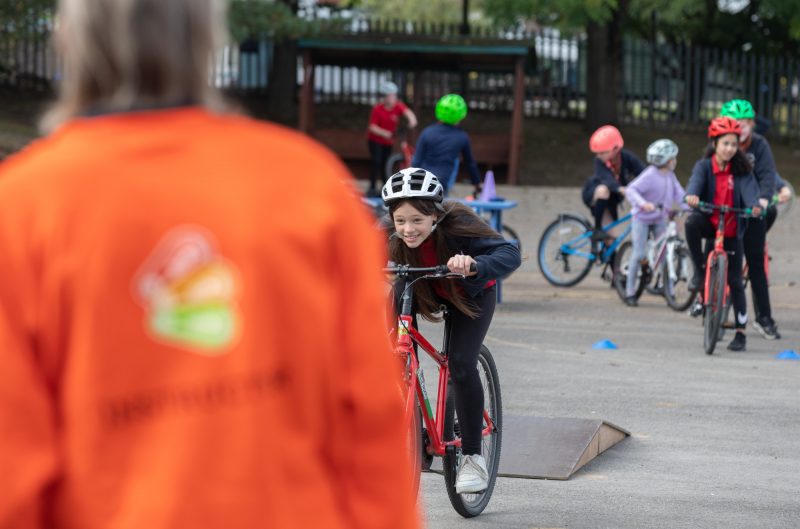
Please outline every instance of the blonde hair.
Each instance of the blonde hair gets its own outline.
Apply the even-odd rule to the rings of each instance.
[[[59,0],[58,16],[59,26],[56,31],[56,43],[63,61],[63,74],[57,101],[42,120],[42,129],[49,131],[76,116],[95,108],[110,112],[187,103],[203,105],[213,110],[222,110],[224,106],[221,95],[209,82],[211,61],[214,51],[223,43],[225,22],[225,0]]]

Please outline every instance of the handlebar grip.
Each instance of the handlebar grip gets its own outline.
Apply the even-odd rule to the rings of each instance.
[[[470,268],[470,273],[477,273],[477,264],[475,263],[471,263]]]

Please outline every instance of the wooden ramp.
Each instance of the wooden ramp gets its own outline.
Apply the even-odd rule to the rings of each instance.
[[[567,480],[577,471],[593,459],[630,435],[627,431],[606,421],[593,419],[553,418],[522,416],[506,416],[504,421],[500,467],[498,472],[499,476],[538,479]],[[441,459],[435,457],[431,471],[441,472]]]

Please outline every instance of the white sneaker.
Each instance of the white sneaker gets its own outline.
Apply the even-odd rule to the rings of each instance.
[[[484,457],[480,455],[465,455],[462,459],[457,472],[456,485],[456,491],[458,494],[469,493],[478,493],[486,490],[488,486],[488,473],[486,463]]]

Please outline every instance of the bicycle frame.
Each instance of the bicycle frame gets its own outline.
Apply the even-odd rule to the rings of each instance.
[[[651,263],[651,268],[656,273],[661,268],[661,264],[667,256],[674,253],[675,241],[678,236],[678,226],[675,218],[671,218],[664,232],[654,241],[652,241],[648,249],[648,262]],[[670,279],[674,282],[677,277],[673,261],[670,258],[667,262],[667,267]],[[681,211],[674,214],[679,216]]]
[[[562,253],[569,255],[577,255],[594,262],[598,257],[594,252],[586,252],[578,248],[585,239],[590,239],[594,230],[589,230],[581,235],[570,240],[562,244],[561,249]],[[629,223],[623,233],[616,237],[610,245],[603,244],[603,250],[599,257],[602,263],[609,262],[612,255],[621,244],[631,231],[631,226]],[[623,223],[628,222],[633,218],[630,213],[620,219],[602,227],[602,229],[607,231]]]
[[[442,350],[438,350],[414,327],[411,308],[412,304],[411,280],[406,277],[403,284],[402,309],[397,319],[395,352],[405,360],[404,382],[407,386],[407,393],[405,399],[405,413],[408,420],[412,420],[416,398],[420,405],[430,444],[428,449],[430,454],[442,457],[449,446],[461,447],[461,439],[444,442],[444,420],[449,374],[448,355],[448,332],[445,332]],[[424,377],[415,348],[415,344],[428,354],[439,367],[436,409],[434,415],[428,395]],[[483,415],[487,426],[482,431],[483,436],[490,434],[495,428],[492,419],[485,409]]]

